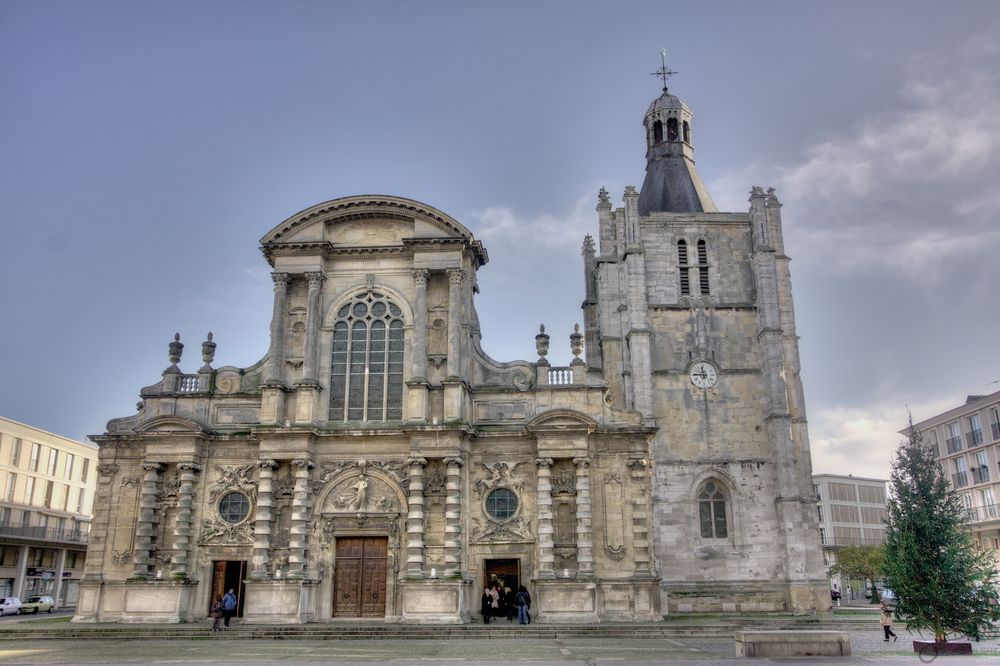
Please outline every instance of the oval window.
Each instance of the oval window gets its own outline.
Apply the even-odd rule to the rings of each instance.
[[[237,524],[242,522],[247,518],[250,508],[250,502],[248,497],[241,492],[234,491],[226,494],[221,499],[219,503],[219,510],[220,518],[224,521],[231,524]]]
[[[516,494],[507,488],[498,488],[489,493],[486,499],[486,511],[489,516],[495,520],[502,521],[508,520],[514,516],[517,511],[519,504]]]

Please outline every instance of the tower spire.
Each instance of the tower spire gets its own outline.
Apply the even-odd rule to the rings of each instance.
[[[667,52],[665,48],[660,48],[661,62],[661,68],[655,72],[651,73],[651,75],[656,76],[661,79],[663,85],[662,90],[667,93],[667,79],[671,76],[679,73],[668,68],[665,63],[665,58]]]

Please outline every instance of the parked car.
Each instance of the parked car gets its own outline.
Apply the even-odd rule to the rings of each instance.
[[[54,606],[54,602],[52,596],[42,595],[36,595],[28,597],[26,601],[21,604],[18,612],[21,614],[32,613],[36,614],[42,611],[52,613]]]
[[[0,616],[10,613],[14,615],[18,613],[22,605],[20,599],[16,597],[2,597],[0,600]]]

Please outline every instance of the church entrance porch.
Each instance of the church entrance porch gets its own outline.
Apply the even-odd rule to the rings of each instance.
[[[384,617],[386,612],[386,588],[388,541],[386,537],[337,537],[333,598],[333,616],[350,618],[365,617]]]
[[[243,617],[245,594],[244,582],[247,575],[247,561],[213,561],[213,571],[210,597],[208,603],[208,611],[210,612],[212,603],[218,598],[222,597],[231,588],[237,596],[237,607],[234,617]]]
[[[484,578],[483,582],[484,588],[499,583],[502,587],[509,588],[516,593],[519,585],[519,575],[520,563],[519,559],[488,559],[484,561]]]

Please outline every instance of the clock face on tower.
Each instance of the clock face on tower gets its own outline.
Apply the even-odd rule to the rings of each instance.
[[[698,361],[691,365],[689,372],[689,376],[692,383],[698,388],[707,389],[711,388],[717,383],[718,377],[718,372],[714,365],[706,361]]]

